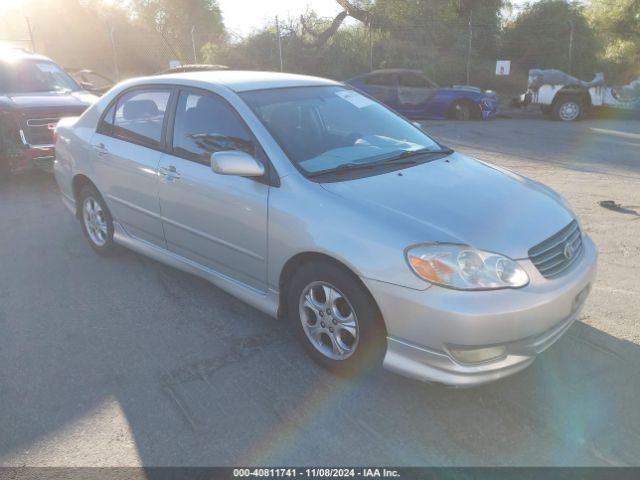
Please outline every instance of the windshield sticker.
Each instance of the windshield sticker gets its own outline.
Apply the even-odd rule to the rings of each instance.
[[[60,70],[59,69],[55,64],[50,63],[46,63],[42,62],[44,63],[36,63],[36,67],[42,72],[47,73],[56,73]]]
[[[335,93],[336,95],[347,101],[358,108],[364,108],[374,104],[374,101],[362,95],[357,92],[350,90],[343,90]]]

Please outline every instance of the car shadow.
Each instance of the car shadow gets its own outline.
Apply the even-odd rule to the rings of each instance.
[[[81,236],[76,220],[65,212],[52,180],[45,176],[22,177],[7,188],[0,188],[0,224],[3,230],[0,251],[0,465],[100,465],[312,465],[637,465],[640,448],[640,411],[637,407],[637,394],[640,389],[640,346],[578,322],[528,369],[508,379],[473,389],[453,389],[412,381],[381,370],[360,378],[345,379],[331,375],[314,365],[297,344],[287,323],[269,318],[204,281],[127,251],[109,259],[95,255]]]

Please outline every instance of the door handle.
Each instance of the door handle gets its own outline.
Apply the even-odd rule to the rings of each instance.
[[[95,152],[99,155],[106,155],[110,152],[109,151],[104,144],[105,143],[100,143],[92,146]]]
[[[169,167],[163,167],[159,168],[159,172],[161,176],[165,177],[168,181],[176,180],[180,178],[181,175],[177,172],[176,167],[172,165],[167,166]]]

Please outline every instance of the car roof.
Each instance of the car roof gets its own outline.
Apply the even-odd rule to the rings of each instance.
[[[291,87],[318,86],[325,86],[340,85],[339,82],[323,78],[294,74],[274,72],[246,71],[219,70],[217,71],[185,72],[153,76],[140,79],[141,83],[153,80],[154,82],[169,81],[185,85],[191,85],[196,86],[205,83],[215,84],[224,86],[236,92],[245,92],[255,90],[271,89]]]
[[[51,59],[42,55],[32,53],[24,49],[11,46],[0,45],[0,62],[12,62],[22,60],[35,60],[51,62],[53,61]]]

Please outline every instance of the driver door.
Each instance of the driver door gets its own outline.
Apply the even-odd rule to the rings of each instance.
[[[222,98],[209,92],[186,89],[179,92],[174,120],[172,150],[161,157],[159,169],[160,176],[159,195],[162,219],[168,250],[260,291],[267,290],[267,216],[269,185],[265,179],[221,175],[213,172],[210,165],[210,154],[219,151],[242,150],[265,162],[265,170],[268,171],[264,154],[238,113]]]
[[[424,114],[427,108],[429,101],[435,92],[436,88],[427,78],[416,72],[407,72],[399,74],[399,79],[398,96],[402,111],[409,115]]]

